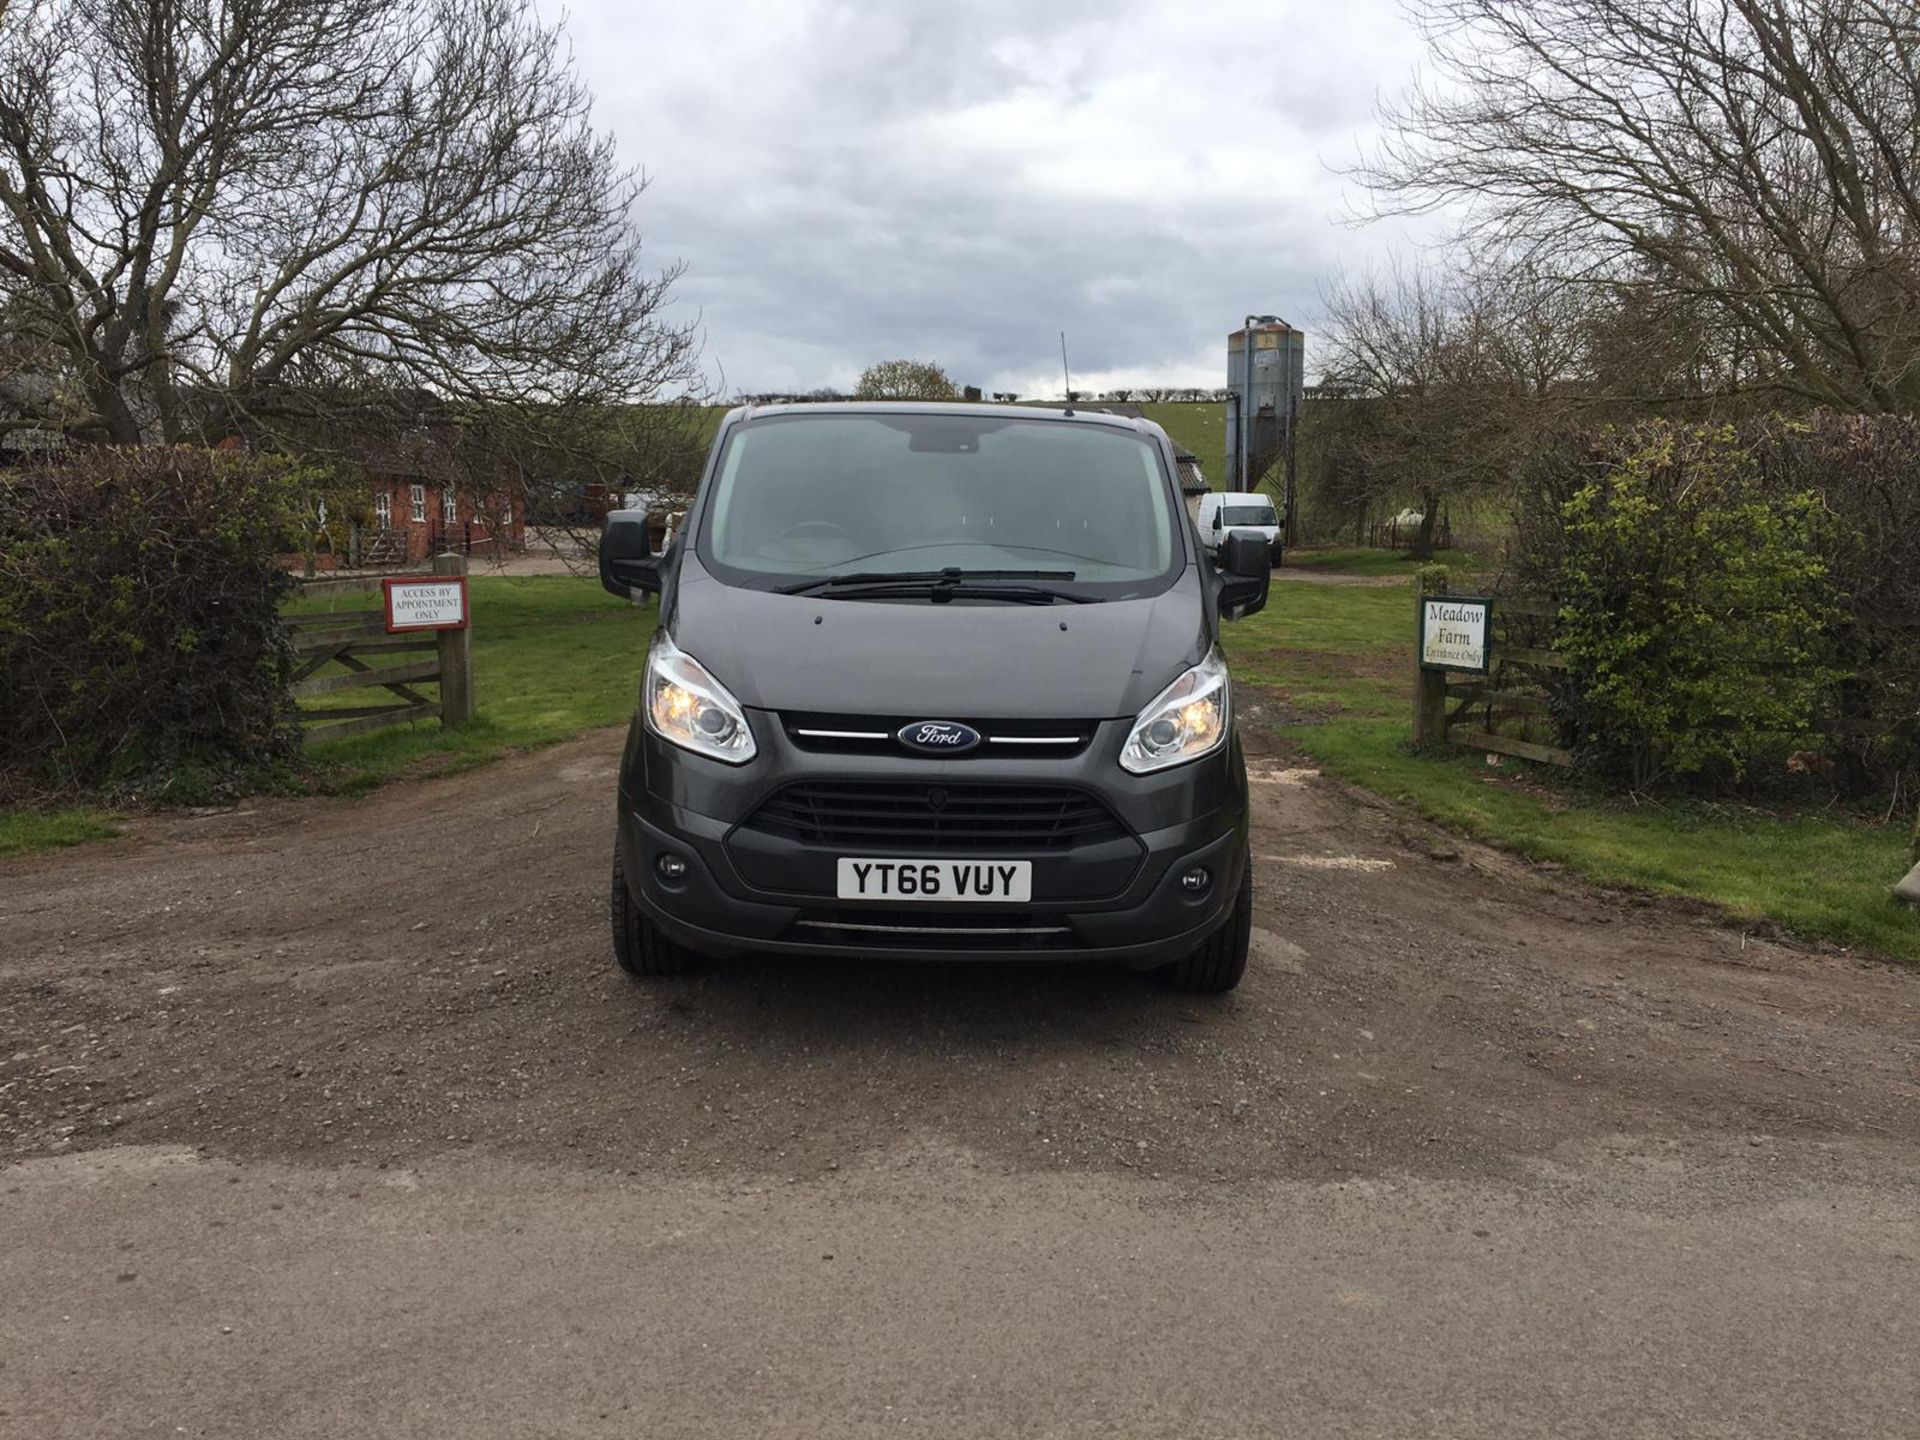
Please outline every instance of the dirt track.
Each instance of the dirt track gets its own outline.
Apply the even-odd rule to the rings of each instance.
[[[1901,1355],[1920,1320],[1920,977],[1870,961],[1749,939],[1682,912],[1599,895],[1408,824],[1273,755],[1260,761],[1255,960],[1238,994],[1197,1002],[1120,971],[740,963],[648,990],[618,980],[605,953],[604,892],[616,736],[603,734],[466,775],[345,800],[146,821],[126,840],[0,870],[0,1294],[0,1434],[277,1433],[489,1433],[1602,1434],[1920,1433],[1920,1379]],[[357,1399],[328,1390],[311,1366],[366,1366],[367,1325],[384,1326],[406,1371]],[[672,1383],[622,1347],[623,1304],[674,1332]],[[958,1363],[1000,1367],[974,1403],[939,1379]],[[547,1360],[493,1344],[523,1320],[555,1346]],[[710,1302],[744,1307],[729,1340],[711,1329]],[[424,1259],[450,1233],[466,1237],[458,1258]],[[1109,1300],[1058,1308],[1082,1284]],[[1180,1396],[1202,1377],[1218,1404]]]

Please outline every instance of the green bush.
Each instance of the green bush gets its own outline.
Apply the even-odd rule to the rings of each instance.
[[[7,712],[0,734],[0,790],[137,789],[166,796],[175,775],[194,799],[212,798],[240,776],[296,759],[300,744],[297,715],[287,690],[293,656],[278,606],[291,582],[275,559],[294,529],[295,473],[284,462],[249,454],[155,447],[78,451],[60,463],[0,474],[0,686]]]
[[[1832,662],[1844,677],[1829,697],[1821,723],[1821,757],[1843,794],[1893,791],[1910,799],[1920,788],[1920,422],[1905,417],[1822,414],[1749,426],[1750,449],[1761,483],[1772,493],[1817,492],[1834,520],[1825,537],[1831,592],[1839,612],[1830,637]]]
[[[1920,422],[1904,417],[1813,414],[1750,418],[1731,428],[1660,423],[1562,434],[1541,449],[1522,477],[1506,585],[1518,593],[1559,596],[1567,604],[1558,632],[1537,642],[1574,646],[1580,659],[1556,695],[1562,742],[1596,770],[1640,784],[1663,777],[1797,795],[1909,798],[1920,790],[1920,470]]]
[[[1823,554],[1829,545],[1831,522],[1817,493],[1768,494],[1731,428],[1656,432],[1610,474],[1587,481],[1566,501],[1557,646],[1568,662],[1563,717],[1588,764],[1638,787],[1669,778],[1727,780],[1741,779],[1757,760],[1814,744],[1818,712],[1840,674],[1827,660],[1838,607]]]

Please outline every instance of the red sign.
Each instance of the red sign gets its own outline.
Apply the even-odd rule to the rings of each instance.
[[[466,629],[469,623],[467,580],[465,576],[436,576],[432,577],[388,577],[383,580],[387,632],[392,633],[427,630]]]

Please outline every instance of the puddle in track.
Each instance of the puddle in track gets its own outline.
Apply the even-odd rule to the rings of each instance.
[[[1305,768],[1288,768],[1284,769],[1249,770],[1248,777],[1250,784],[1272,784],[1288,786],[1301,786],[1321,775],[1317,769]]]
[[[1353,856],[1295,855],[1268,854],[1258,857],[1263,860],[1308,869],[1339,871],[1377,872],[1393,869],[1395,864],[1392,860]]]

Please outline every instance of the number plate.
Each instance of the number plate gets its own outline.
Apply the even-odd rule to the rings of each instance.
[[[837,863],[837,898],[845,900],[877,900],[945,903],[987,901],[1023,903],[1031,900],[1031,861],[937,860],[838,858]]]

